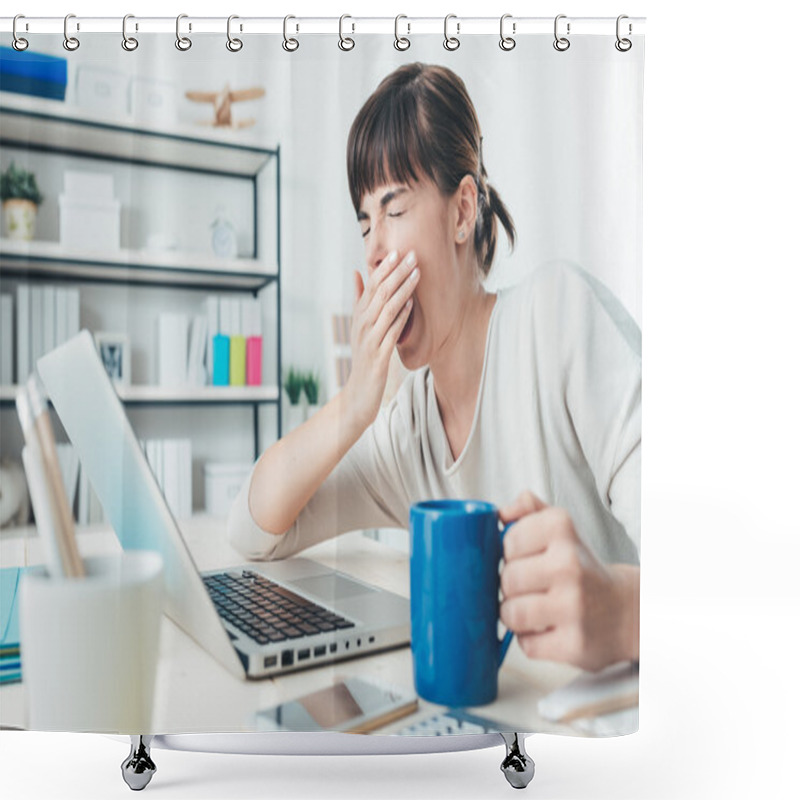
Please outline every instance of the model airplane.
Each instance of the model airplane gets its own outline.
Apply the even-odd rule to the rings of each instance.
[[[242,101],[256,99],[265,96],[265,89],[261,87],[254,87],[242,90],[231,90],[227,82],[221,92],[196,91],[186,91],[186,97],[191,101],[213,103],[214,109],[214,119],[201,121],[200,124],[222,127],[240,128],[252,126],[257,121],[253,118],[234,120],[232,113],[232,103]]]

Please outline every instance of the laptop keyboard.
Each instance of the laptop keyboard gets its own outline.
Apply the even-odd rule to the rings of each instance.
[[[203,580],[220,616],[260,644],[275,643],[356,626],[354,622],[325,608],[266,578],[258,573],[246,570],[241,573],[228,573],[203,576]]]

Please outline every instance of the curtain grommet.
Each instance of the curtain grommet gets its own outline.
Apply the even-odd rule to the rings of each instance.
[[[243,43],[241,39],[232,36],[231,31],[231,24],[234,19],[239,19],[238,15],[230,15],[227,21],[226,36],[227,34],[226,47],[232,53],[238,52],[243,48]]]
[[[296,19],[296,17],[292,15],[288,15],[284,17],[283,30],[283,39],[282,46],[285,51],[290,52],[296,51],[299,47],[299,40],[293,37],[288,37],[287,32],[288,21],[291,19]],[[296,32],[300,27],[296,25]]]
[[[351,15],[347,14],[343,14],[339,20],[339,38],[338,45],[339,49],[345,52],[348,52],[354,49],[355,45],[354,39],[350,36],[346,37],[343,34],[343,23],[345,19],[352,19]],[[352,32],[355,32],[355,24],[352,22]]]
[[[64,38],[63,45],[64,49],[70,52],[74,52],[80,46],[80,42],[78,38],[73,36],[70,36],[68,30],[68,23],[70,19],[74,19],[77,15],[70,13],[65,16],[64,21]],[[76,30],[79,30],[79,24],[76,22]]]
[[[18,14],[13,17],[12,30],[13,38],[12,45],[14,49],[21,52],[27,49],[29,45],[29,43],[27,39],[18,35],[17,30],[17,23],[19,19],[25,19],[25,15]],[[27,22],[26,24],[26,31],[27,29]]]
[[[139,44],[138,39],[127,35],[127,20],[136,18],[131,14],[127,14],[123,17],[122,28],[122,40],[121,45],[124,50],[131,52],[137,49]],[[138,30],[138,24],[136,24],[134,29]]]
[[[402,52],[408,50],[411,45],[410,39],[406,37],[399,37],[399,23],[400,19],[407,19],[406,15],[402,14],[395,17],[395,38],[394,45],[395,49]],[[407,23],[407,34],[410,34],[410,23]]]
[[[178,15],[176,19],[176,38],[175,45],[178,50],[184,52],[190,49],[192,45],[192,41],[189,37],[181,35],[180,28],[180,23],[181,19],[188,18],[187,14],[183,13]],[[189,31],[191,31],[191,22],[189,25]]]
[[[449,20],[457,18],[455,14],[449,14],[445,16],[444,25],[444,40],[443,44],[444,48],[451,52],[457,50],[460,46],[460,41],[457,37],[460,32],[460,22],[456,21],[456,36],[450,36],[448,30]]]
[[[616,37],[615,48],[620,52],[628,52],[632,47],[632,43],[630,39],[620,37],[620,24],[622,19],[629,19],[628,15],[620,15],[616,21]],[[628,35],[631,35],[632,31],[632,27],[631,23],[628,23]]]
[[[516,45],[516,40],[511,36],[506,36],[504,32],[504,24],[506,19],[512,18],[512,14],[503,14],[500,20],[500,37],[499,46],[501,50],[508,52],[514,49]],[[516,34],[516,23],[512,21],[512,34]]]
[[[560,14],[555,17],[554,26],[554,35],[555,39],[553,45],[556,50],[560,52],[564,52],[569,49],[571,42],[564,36],[559,36],[558,25],[560,19],[566,19],[568,15]],[[567,37],[570,33],[570,23],[567,22],[566,31]]]

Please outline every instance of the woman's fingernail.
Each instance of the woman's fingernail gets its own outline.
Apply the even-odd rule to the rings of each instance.
[[[397,250],[392,250],[387,257],[388,263],[393,263],[397,258],[398,254]]]
[[[419,269],[415,268],[412,272],[410,276],[411,280],[416,280],[419,276]]]
[[[406,262],[410,265],[415,263],[415,259],[416,257],[414,251],[412,251],[414,250],[410,251],[406,258]]]

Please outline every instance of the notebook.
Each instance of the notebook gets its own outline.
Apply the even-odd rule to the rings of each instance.
[[[307,559],[296,557],[282,561],[251,563],[232,569],[216,570],[200,574],[164,498],[121,403],[97,353],[91,333],[86,329],[37,360],[38,370],[52,402],[123,548],[158,550],[163,557],[166,592],[166,613],[235,676],[257,678],[323,664],[410,643],[409,600]],[[289,608],[295,622],[278,619]],[[248,619],[241,618],[246,611],[253,612]]]
[[[21,668],[18,600],[20,579],[26,568],[8,567],[0,569],[0,684],[21,680]]]

